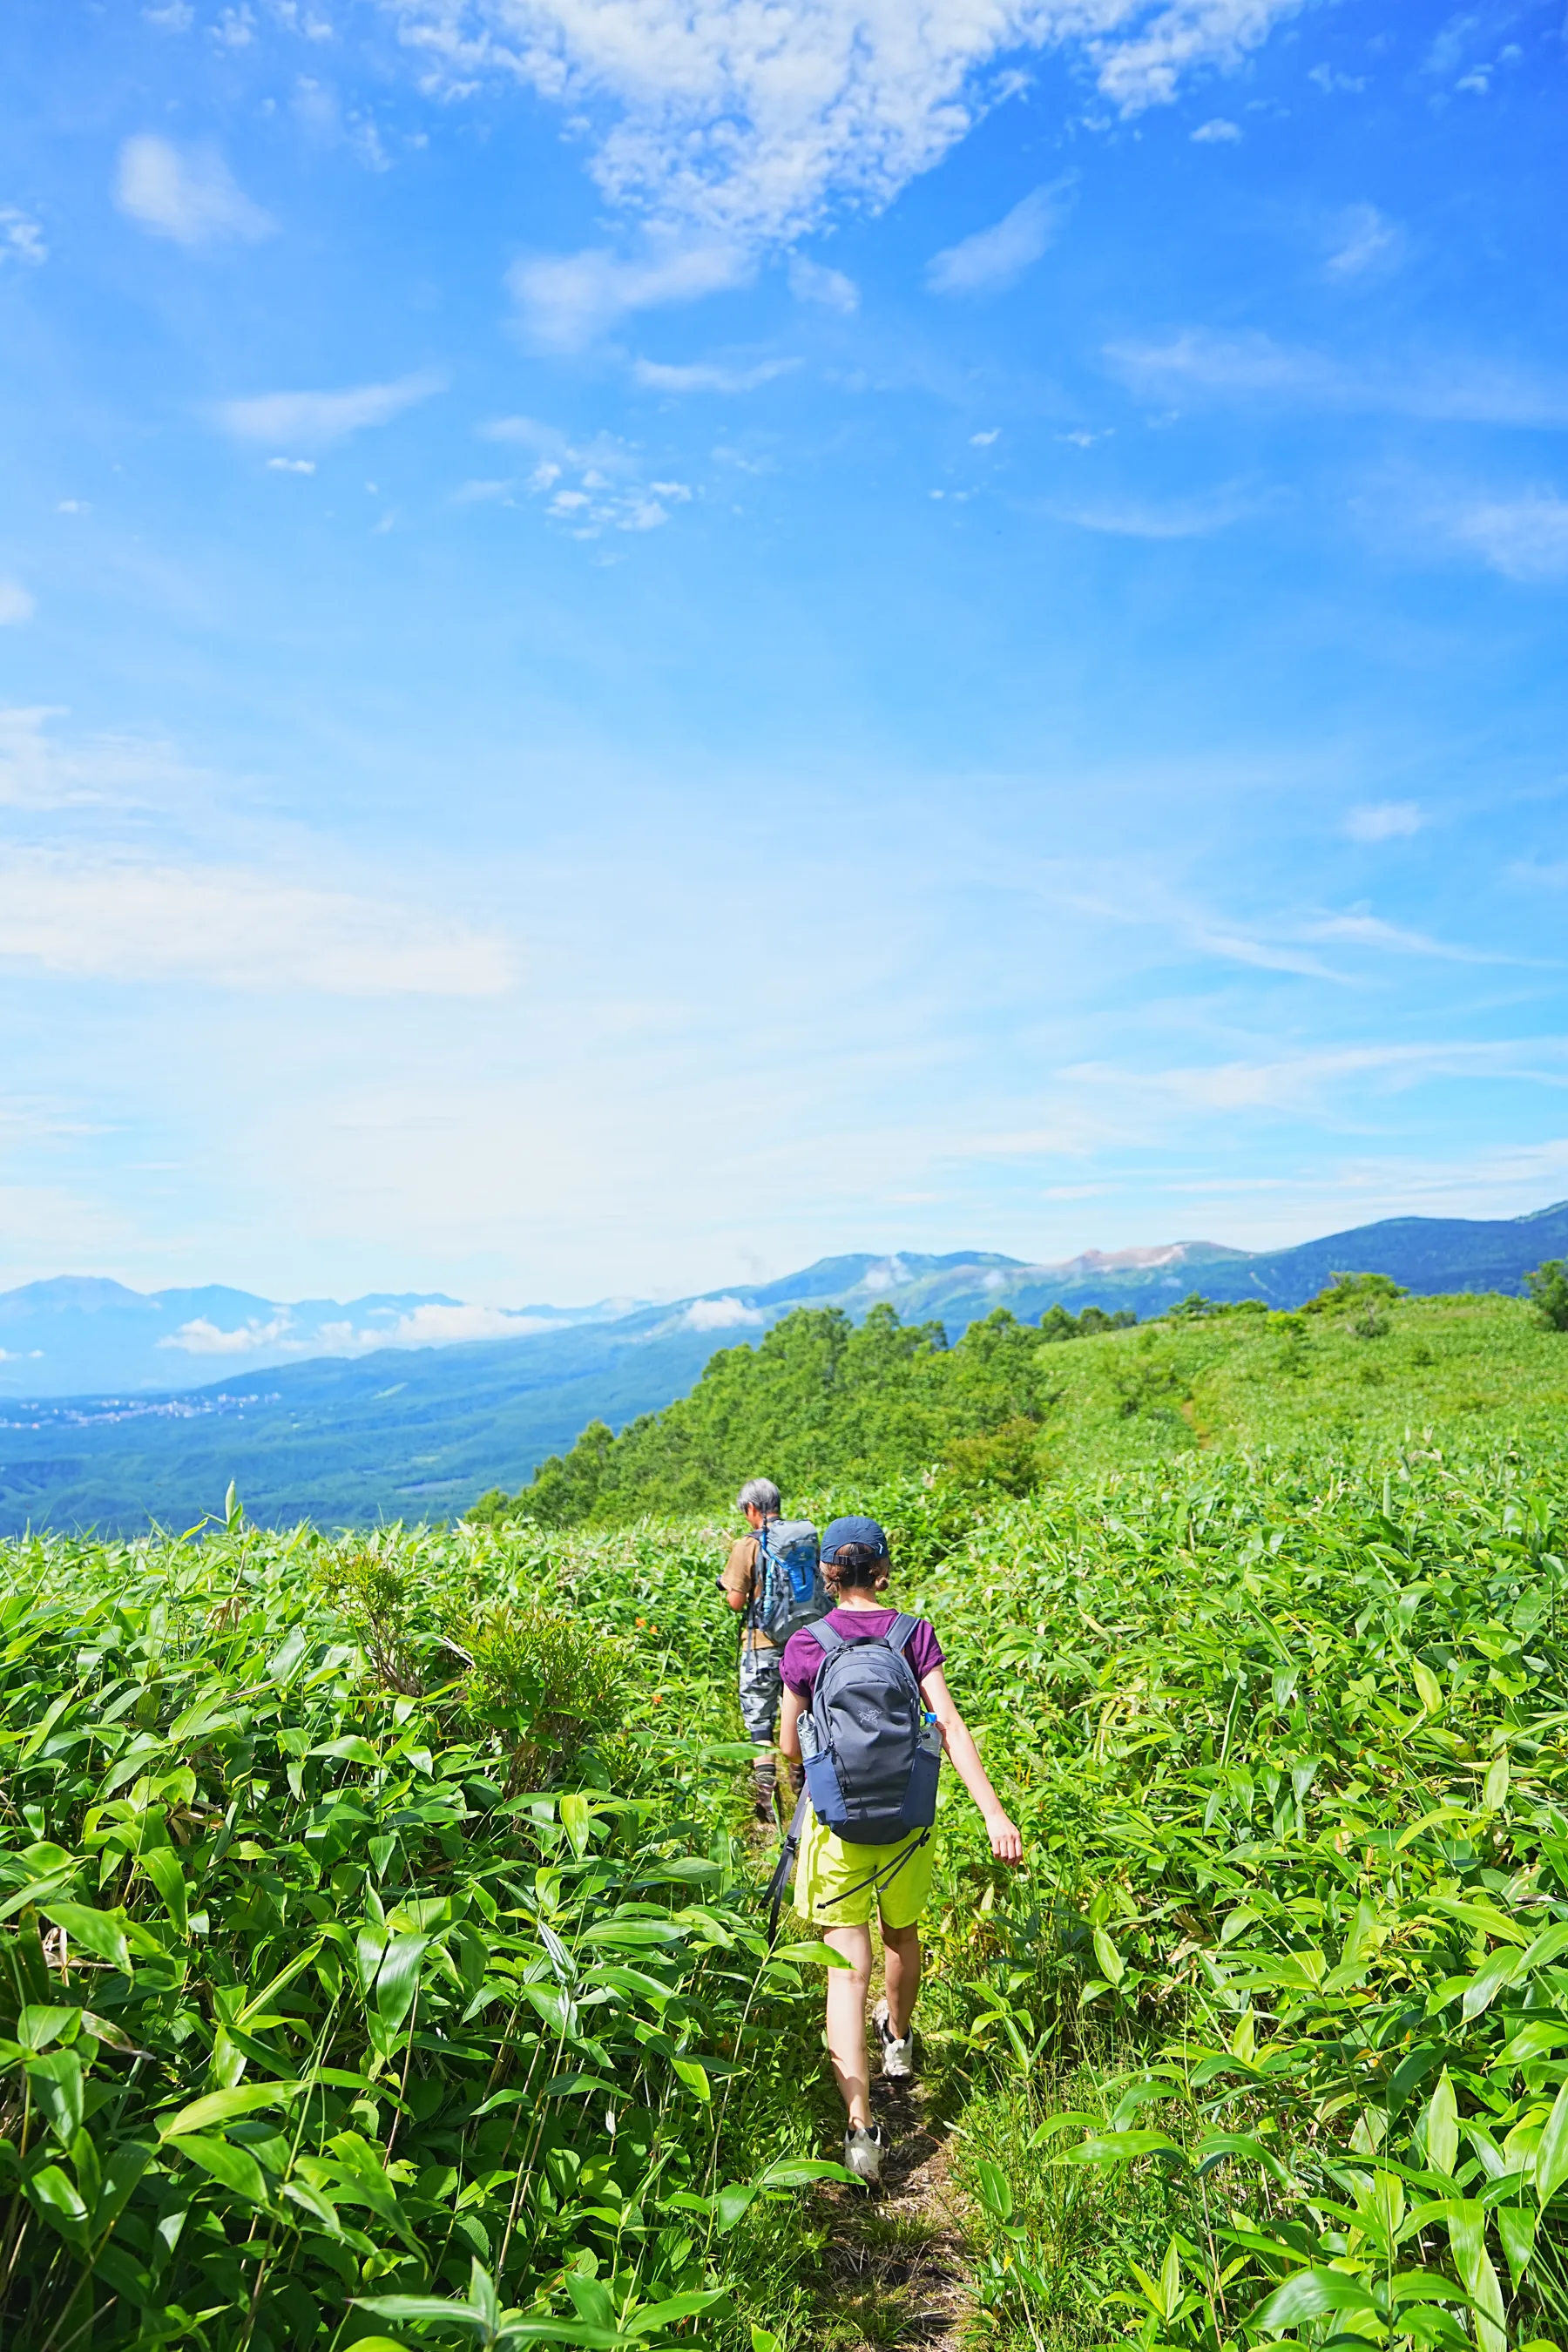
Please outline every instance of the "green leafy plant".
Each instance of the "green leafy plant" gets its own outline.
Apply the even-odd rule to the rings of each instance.
[[[1556,1331],[1568,1331],[1568,1260],[1548,1260],[1524,1276],[1526,1290],[1544,1328]]]

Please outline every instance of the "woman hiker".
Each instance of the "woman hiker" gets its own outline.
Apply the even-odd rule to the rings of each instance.
[[[869,1923],[875,1904],[883,1935],[886,1991],[874,2012],[885,2077],[907,2081],[913,2066],[912,2014],[922,1965],[919,1924],[932,1882],[934,1846],[931,1832],[916,1831],[889,1846],[847,1843],[824,1827],[808,1806],[795,1874],[794,1906],[851,1966],[827,1969],[826,2039],[847,2113],[845,2166],[870,2186],[879,2179],[885,2136],[870,2116],[865,2010],[872,1958]],[[880,1598],[892,1574],[887,1538],[879,1524],[863,1517],[832,1521],[822,1540],[822,1570],[836,1604],[822,1622],[843,1638],[886,1637],[900,1621]],[[918,1619],[902,1647],[926,1707],[940,1727],[942,1746],[984,1817],[994,1857],[1015,1865],[1022,1859],[1022,1839],[991,1787],[973,1740],[947,1687],[942,1646],[929,1620]],[[800,1717],[808,1712],[826,1652],[810,1626],[793,1634],[783,1653],[779,1746],[793,1768],[801,1765]]]

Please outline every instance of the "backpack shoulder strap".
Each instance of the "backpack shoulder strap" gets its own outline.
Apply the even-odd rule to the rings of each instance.
[[[846,1637],[823,1618],[815,1621],[804,1629],[819,1644],[826,1657],[847,1646]]]
[[[921,1621],[913,1616],[900,1613],[884,1637],[888,1646],[899,1654],[902,1655],[910,1640]]]

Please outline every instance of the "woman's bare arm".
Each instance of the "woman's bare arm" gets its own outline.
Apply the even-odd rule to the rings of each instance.
[[[963,1784],[984,1816],[994,1857],[1014,1864],[1022,1860],[1022,1836],[1004,1810],[985,1773],[976,1745],[954,1702],[941,1667],[934,1667],[921,1680],[921,1696],[942,1728],[946,1750]]]
[[[799,1717],[805,1710],[805,1703],[787,1685],[783,1691],[777,1738],[778,1747],[789,1762],[800,1762],[801,1753],[797,1726]]]

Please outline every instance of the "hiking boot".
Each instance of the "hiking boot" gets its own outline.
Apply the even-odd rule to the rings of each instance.
[[[868,2189],[879,2184],[885,2137],[880,2126],[873,2125],[868,2127],[851,2126],[845,2135],[844,2167]]]
[[[891,2026],[888,2001],[884,1998],[878,2002],[873,2020],[882,2052],[882,2070],[885,2078],[895,2081],[908,2081],[913,2073],[913,2030],[901,2038],[896,2035]]]

